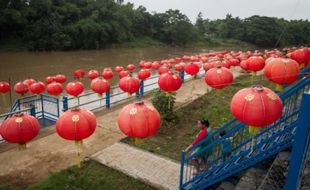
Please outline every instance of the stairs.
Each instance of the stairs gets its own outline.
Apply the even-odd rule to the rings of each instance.
[[[221,128],[196,145],[197,146],[212,138],[212,143],[202,149],[198,152],[193,153],[194,147],[186,152],[182,152],[181,158],[180,189],[204,189],[224,180],[225,179],[251,167],[267,159],[292,146],[296,132],[296,128],[298,123],[298,118],[302,99],[304,92],[308,91],[310,87],[310,79],[304,77],[298,81],[295,85],[291,87],[282,94],[281,97],[284,107],[282,116],[278,121],[264,129],[253,137],[249,135],[247,126],[234,119],[227,123]],[[213,151],[213,155],[208,158],[208,170],[194,176],[194,169],[190,161],[197,156],[202,155],[211,148]],[[221,154],[220,148],[222,139],[216,137],[222,130],[226,130],[226,135],[222,138],[230,137],[234,137],[233,143],[233,150],[230,158],[224,161]],[[309,72],[310,68],[308,68],[302,73]]]

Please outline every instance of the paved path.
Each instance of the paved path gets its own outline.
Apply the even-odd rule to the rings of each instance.
[[[106,148],[91,156],[91,158],[107,166],[120,171],[128,175],[146,182],[160,189],[165,189],[174,190],[178,189],[179,181],[179,174],[180,166],[178,163],[174,162],[169,159],[138,149],[123,143],[118,142]]]

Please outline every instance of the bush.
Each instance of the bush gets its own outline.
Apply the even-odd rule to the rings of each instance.
[[[152,103],[154,106],[159,112],[161,116],[162,125],[165,126],[171,126],[177,121],[177,117],[174,112],[175,97],[176,93],[170,93],[170,95],[169,95],[165,92],[161,91],[160,89],[156,89],[154,92],[154,97],[153,95]]]

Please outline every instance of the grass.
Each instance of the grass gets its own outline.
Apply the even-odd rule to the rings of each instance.
[[[150,137],[144,140],[144,144],[135,144],[132,139],[128,138],[124,139],[121,141],[145,150],[151,152],[168,157],[175,160],[180,160],[180,153],[185,147],[192,143],[199,131],[196,127],[197,120],[203,118],[208,118],[211,126],[214,130],[218,128],[223,124],[232,119],[232,115],[230,113],[230,102],[234,94],[241,89],[252,85],[251,76],[247,75],[236,78],[232,84],[218,92],[212,91],[197,99],[186,106],[176,111],[176,113],[178,120],[172,127],[162,126],[156,135]],[[270,88],[274,87],[272,83],[262,76],[256,76],[257,83]]]
[[[156,189],[138,180],[125,175],[115,170],[109,168],[91,160],[84,163],[81,169],[77,168],[77,166],[73,166],[59,172],[53,174],[46,180],[32,186],[28,187],[23,187],[22,185],[16,186],[5,184],[0,184],[0,189],[5,190],[20,190],[24,189],[29,190],[82,190],[86,189],[97,190],[101,189],[116,190],[151,190]]]

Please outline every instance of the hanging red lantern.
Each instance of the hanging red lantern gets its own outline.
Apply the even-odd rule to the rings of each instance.
[[[158,74],[161,75],[170,71],[170,69],[169,68],[165,66],[161,66],[158,70]]]
[[[144,65],[145,61],[141,60],[139,63],[139,67],[142,68],[144,68]]]
[[[31,79],[27,79],[22,82],[28,86],[28,89],[32,84],[36,82],[35,80],[30,78]]]
[[[170,72],[160,75],[158,80],[158,84],[160,88],[161,89],[166,92],[171,92],[176,91],[180,88],[182,84],[182,80],[180,76],[176,74],[175,74],[170,71]]]
[[[66,82],[66,76],[64,75],[59,74],[55,76],[55,81],[62,84]]]
[[[26,148],[26,144],[37,136],[40,130],[40,125],[38,121],[35,117],[25,114],[20,113],[22,114],[17,114],[5,120],[0,127],[0,133],[4,140],[5,140],[10,143],[18,143],[20,149],[25,148]]]
[[[92,90],[100,95],[101,95],[106,92],[110,91],[110,87],[111,87],[108,81],[104,79],[100,78],[95,78],[97,79],[92,80],[91,84],[91,88]]]
[[[69,95],[77,97],[78,96],[84,91],[84,87],[83,83],[82,83],[78,81],[73,81],[75,82],[69,82],[66,86],[66,91]]]
[[[35,94],[39,95],[40,94],[44,92],[46,87],[44,83],[40,81],[34,83],[29,87],[31,88],[29,88],[32,93]]]
[[[259,56],[253,56],[249,58],[248,57],[246,64],[247,62],[247,66],[248,70],[253,71],[254,73],[263,69],[265,65],[265,62],[263,58]]]
[[[233,66],[238,66],[239,64],[239,60],[234,58],[230,59],[229,58],[230,65]]]
[[[128,77],[124,77],[120,79],[119,84],[120,89],[129,94],[131,94],[139,90],[140,86],[140,83],[138,79],[133,77],[127,76]]]
[[[211,63],[207,63],[209,62],[203,64],[203,68],[206,72],[207,71],[212,68],[213,68],[213,64]]]
[[[179,63],[183,60],[181,58],[177,57],[173,60],[175,60],[175,63]]]
[[[144,68],[149,69],[152,67],[152,62],[145,62],[144,64]]]
[[[221,89],[227,86],[232,83],[233,79],[233,75],[231,71],[224,67],[218,66],[216,67],[211,69],[206,72],[205,77],[205,82],[211,87],[217,89]]]
[[[49,84],[56,81],[56,78],[53,76],[49,76],[47,77],[46,78],[46,83]]]
[[[0,93],[6,93],[10,91],[10,87],[9,83],[5,82],[0,82]]]
[[[96,70],[90,70],[88,73],[88,77],[91,81],[92,80],[98,77],[99,76],[99,72]]]
[[[122,79],[124,77],[131,76],[130,72],[128,71],[123,71],[119,72],[119,79]]]
[[[47,93],[51,94],[52,95],[57,96],[61,94],[63,90],[63,88],[62,84],[57,82],[54,82],[47,85]]]
[[[279,96],[271,90],[267,88],[260,86],[255,86],[257,87],[246,88],[239,91],[233,96],[230,107],[232,113],[237,119],[246,124],[252,126],[257,127],[261,127],[269,125],[273,123],[278,120],[281,116],[283,107],[282,102]]]
[[[151,72],[147,69],[141,69],[138,73],[138,78],[141,80],[145,80],[151,76]]]
[[[130,65],[126,65],[128,66],[126,67],[128,71],[130,71],[131,72],[135,70],[135,66],[132,64],[128,64]]]
[[[187,56],[183,56],[182,59],[184,62],[188,62],[191,61],[191,57]]]
[[[179,63],[175,65],[174,66],[175,71],[176,71],[180,72],[184,70],[184,68],[183,64]]]
[[[81,141],[93,134],[96,128],[96,116],[91,112],[87,110],[80,108],[76,108],[67,111],[61,114],[56,123],[56,131],[58,135],[67,140]]]
[[[124,70],[122,66],[116,66],[115,69],[115,71],[119,73],[120,72]]]
[[[297,62],[291,59],[278,58],[274,58],[269,60],[268,61],[264,69],[265,75],[269,80],[270,80],[278,84],[276,88],[277,90],[282,91],[284,91],[283,90],[280,85],[287,84],[287,85],[292,83],[296,81],[298,78],[300,72],[299,65]]]
[[[201,59],[200,59],[202,63],[207,63],[208,62],[208,58],[206,57],[201,57]]]
[[[223,60],[222,63],[222,65],[220,66],[230,69],[231,65],[230,66],[230,61],[226,60]]]
[[[112,77],[113,79],[113,73],[112,69],[108,68],[105,68],[102,73],[102,77],[107,80],[111,79]]]
[[[247,62],[246,60],[243,60],[240,62],[240,66],[243,70],[248,71],[248,67]]]
[[[118,125],[120,129],[126,136],[136,138],[145,138],[155,134],[159,129],[160,127],[160,115],[156,109],[152,106],[144,103],[145,102],[141,101],[125,106],[119,113],[118,118]]]
[[[160,65],[161,64],[157,61],[153,62],[151,66],[152,68],[152,69],[156,70],[159,69]]]
[[[14,87],[14,91],[18,94],[22,95],[22,96],[27,93],[29,89],[27,85],[22,82],[19,82],[15,84]]]
[[[291,53],[291,59],[292,59],[298,62],[301,66],[302,67],[308,64],[308,62],[310,59],[310,51],[306,48],[301,48],[296,50]]]
[[[80,69],[79,69],[75,71],[74,72],[74,78],[79,79],[79,80],[83,78],[85,74],[84,70]]]
[[[185,64],[184,70],[187,74],[194,75],[196,75],[199,71],[199,66],[197,64],[191,63],[186,65]]]

